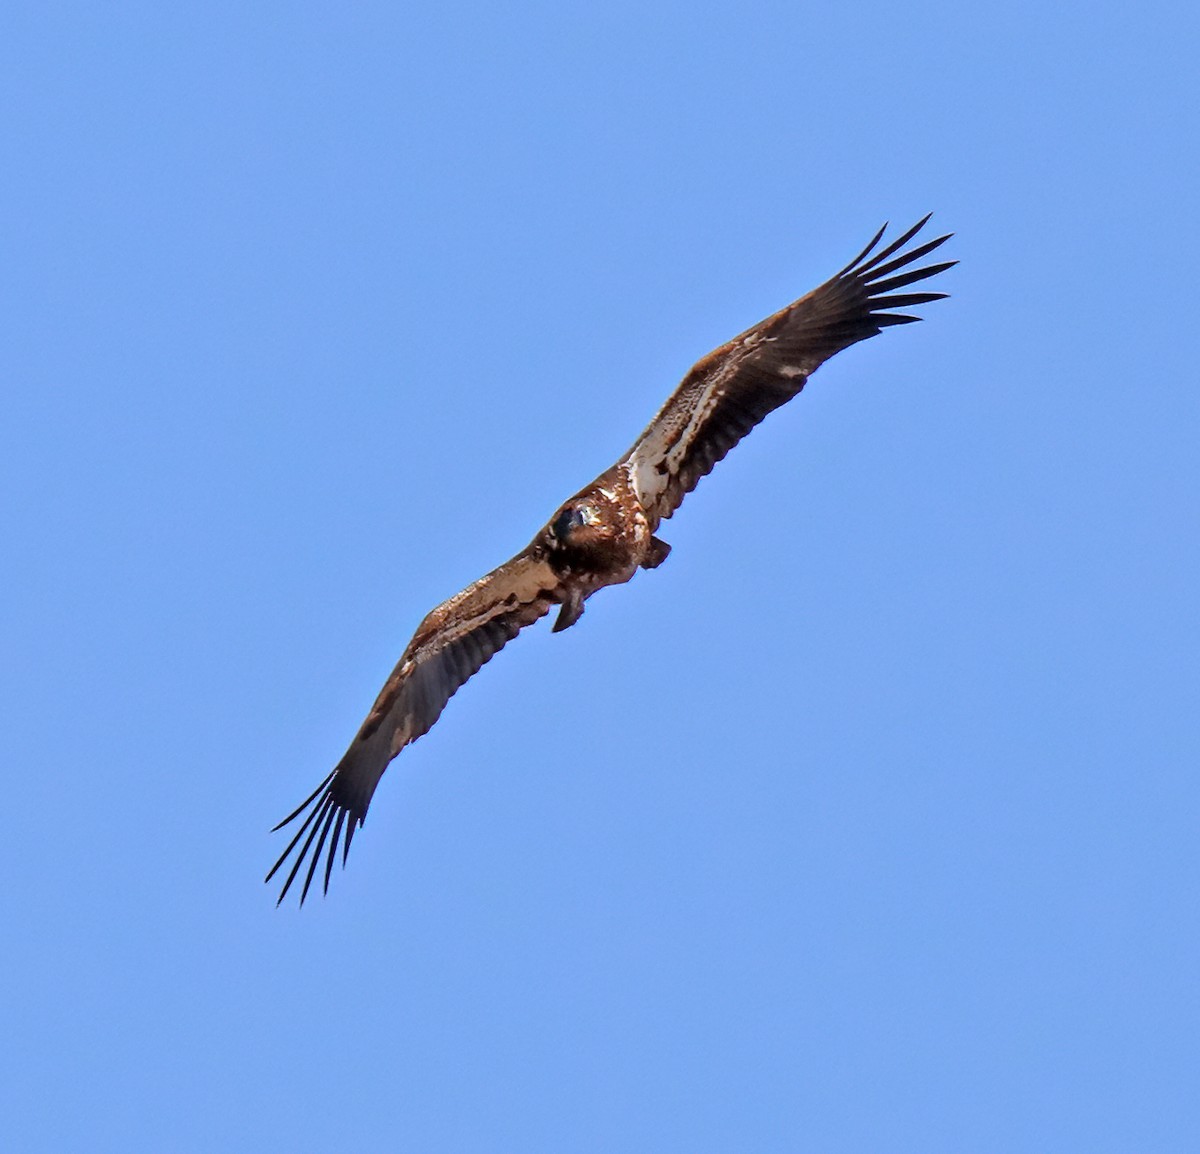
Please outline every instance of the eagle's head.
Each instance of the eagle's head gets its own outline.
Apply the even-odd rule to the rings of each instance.
[[[591,534],[584,534],[579,531],[592,527],[599,526],[602,522],[601,514],[594,503],[584,500],[572,501],[561,509],[547,527],[547,534],[551,541],[561,546],[576,542],[580,544]]]
[[[611,565],[617,530],[612,514],[603,501],[593,496],[580,495],[561,507],[542,531],[541,540],[557,567],[577,571],[602,571]]]

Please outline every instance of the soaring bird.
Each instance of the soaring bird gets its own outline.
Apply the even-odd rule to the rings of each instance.
[[[666,559],[671,547],[655,535],[662,521],[672,516],[688,492],[765,416],[800,393],[812,373],[832,355],[889,327],[922,319],[899,311],[943,298],[946,293],[899,291],[951,268],[955,261],[911,267],[949,239],[949,233],[901,252],[929,220],[929,215],[877,252],[886,224],[850,264],[817,288],[714,350],[694,365],[626,455],[559,507],[525,550],[435,608],[424,618],[339,764],[276,831],[307,815],[265,880],[269,882],[299,847],[278,898],[281,903],[307,860],[300,904],[304,903],[324,852],[324,888],[326,892],[339,845],[344,866],[355,830],[363,824],[375,789],[391,759],[435,724],[452,694],[520,631],[558,606],[554,633],[579,621],[587,598],[605,586],[628,582],[639,569],[654,569]]]

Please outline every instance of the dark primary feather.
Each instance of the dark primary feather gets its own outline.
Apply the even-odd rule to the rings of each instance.
[[[949,239],[949,233],[889,259],[915,237],[928,220],[929,215],[872,256],[887,227],[882,228],[853,262],[815,290],[731,340],[698,362],[632,448],[626,460],[632,466],[638,493],[654,524],[670,516],[703,476],[766,415],[799,393],[814,370],[836,353],[889,327],[921,319],[899,311],[946,297],[940,292],[892,293],[896,290],[936,275],[957,262],[949,261],[916,268],[909,267]]]
[[[265,879],[268,883],[299,847],[278,899],[283,900],[307,859],[309,863],[300,896],[301,905],[307,896],[328,840],[323,882],[326,892],[340,842],[344,865],[355,830],[363,824],[373,793],[389,762],[404,747],[431,729],[452,695],[520,630],[546,614],[555,602],[555,581],[547,566],[523,553],[434,610],[422,623],[343,758],[304,803],[275,827],[277,831],[309,812]]]

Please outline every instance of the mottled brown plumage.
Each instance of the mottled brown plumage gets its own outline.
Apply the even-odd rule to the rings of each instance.
[[[303,903],[325,852],[323,886],[327,890],[339,843],[345,861],[355,829],[363,824],[375,787],[392,758],[432,727],[455,691],[516,634],[558,605],[554,632],[571,626],[582,616],[585,600],[600,588],[629,581],[639,568],[655,569],[671,549],[653,534],[724,454],[769,413],[799,393],[814,370],[838,352],[891,326],[921,319],[892,311],[927,303],[947,294],[894,292],[950,268],[954,261],[913,268],[909,266],[948,240],[945,235],[895,256],[925,225],[927,217],[877,253],[883,228],[853,262],[824,284],[710,353],[695,365],[624,458],[561,506],[525,550],[432,611],[422,622],[343,758],[311,796],[275,829],[308,814],[265,880],[269,881],[299,847],[281,891],[280,903],[308,861],[300,898]]]

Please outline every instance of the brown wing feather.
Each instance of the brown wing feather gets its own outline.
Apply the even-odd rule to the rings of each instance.
[[[531,547],[433,610],[421,624],[342,760],[306,801],[276,827],[276,831],[306,814],[296,834],[265,879],[268,883],[299,845],[299,850],[279,896],[281,903],[306,860],[310,861],[299,900],[303,905],[328,839],[323,885],[326,891],[340,841],[344,865],[355,829],[363,824],[374,791],[388,764],[404,747],[431,729],[452,695],[500,649],[524,627],[543,617],[557,601],[558,580],[545,560],[534,555]]]
[[[895,294],[891,291],[933,276],[957,262],[945,262],[900,272],[948,240],[949,234],[920,245],[890,260],[929,221],[927,216],[876,254],[885,226],[856,259],[823,285],[731,340],[695,364],[622,462],[630,470],[635,490],[654,527],[660,519],[670,517],[688,492],[766,415],[798,394],[813,371],[836,353],[893,325],[913,322],[922,318],[888,311],[926,303],[948,295],[930,292]]]

